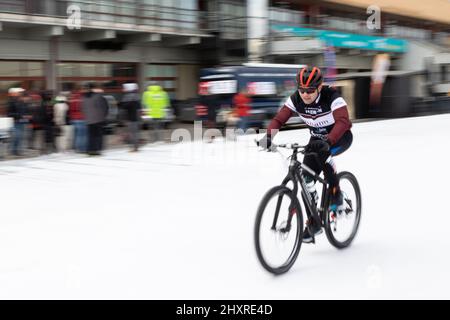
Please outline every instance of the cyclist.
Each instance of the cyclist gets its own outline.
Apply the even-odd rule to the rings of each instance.
[[[269,124],[267,133],[257,144],[268,150],[272,150],[272,139],[278,131],[288,120],[292,116],[297,113],[310,130],[311,137],[306,149],[303,163],[319,174],[323,169],[325,177],[330,183],[331,194],[330,209],[336,212],[343,211],[343,196],[340,190],[335,166],[331,157],[342,153],[350,147],[353,137],[350,129],[352,125],[348,114],[347,105],[345,101],[334,88],[324,85],[321,70],[317,67],[307,67],[300,69],[296,76],[297,90],[286,101],[283,106]],[[306,172],[302,172],[309,192],[317,203],[318,198],[313,177]],[[306,223],[311,225],[314,235],[322,232],[321,226],[316,226],[312,218]],[[304,233],[303,242],[312,242],[312,237],[307,227]],[[312,153],[317,153],[320,163],[319,164]]]

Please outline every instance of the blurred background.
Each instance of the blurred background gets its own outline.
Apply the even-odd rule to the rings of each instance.
[[[389,118],[450,112],[450,2],[445,0],[395,0],[270,1],[266,0],[241,1],[237,0],[134,0],[69,1],[63,0],[0,0],[0,138],[5,144],[10,142],[19,121],[25,126],[19,138],[31,141],[28,146],[33,149],[33,130],[41,125],[31,109],[42,104],[42,91],[51,96],[47,109],[60,102],[68,105],[62,109],[68,113],[82,97],[73,93],[83,93],[87,85],[95,82],[108,102],[108,113],[104,120],[105,134],[117,135],[122,121],[119,104],[124,95],[123,84],[136,83],[142,95],[149,85],[159,85],[171,100],[162,117],[164,128],[188,126],[195,120],[203,120],[208,127],[223,127],[236,125],[239,117],[248,116],[246,127],[264,127],[295,88],[295,74],[300,65],[315,65],[323,68],[328,83],[338,88],[348,103],[352,119]],[[8,110],[9,99],[18,95],[24,106],[22,115],[14,117]],[[247,112],[232,112],[237,107],[234,98],[241,92],[249,98]],[[56,130],[55,137],[72,132],[67,128]],[[58,127],[56,116],[50,113],[50,126]],[[67,121],[59,121],[59,125],[72,126],[72,118],[64,117]],[[70,149],[74,145],[69,141],[62,149]],[[141,129],[148,129],[144,121]],[[290,124],[297,124],[294,118]]]

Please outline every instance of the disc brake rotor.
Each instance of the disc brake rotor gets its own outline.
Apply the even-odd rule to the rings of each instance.
[[[287,221],[283,221],[280,225],[280,226],[276,231],[278,234],[279,239],[282,241],[286,241],[289,235],[290,231],[286,231],[287,223]]]

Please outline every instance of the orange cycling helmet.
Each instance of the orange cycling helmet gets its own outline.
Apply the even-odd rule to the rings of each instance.
[[[317,88],[321,85],[323,81],[323,77],[321,71],[318,67],[304,67],[298,71],[296,78],[298,88]]]

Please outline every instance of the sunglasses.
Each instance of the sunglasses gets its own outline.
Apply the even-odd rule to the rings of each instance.
[[[307,93],[307,94],[311,94],[316,93],[314,92],[318,89],[314,88],[299,88],[300,93],[302,94]]]

